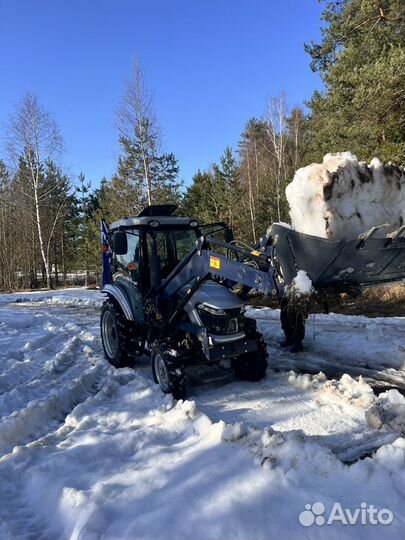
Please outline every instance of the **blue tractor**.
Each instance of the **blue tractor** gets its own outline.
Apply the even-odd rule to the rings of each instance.
[[[318,292],[332,287],[341,291],[365,285],[403,279],[405,272],[405,247],[404,228],[387,238],[374,238],[371,230],[355,240],[336,242],[298,233],[280,224],[275,224],[256,246],[250,247],[234,240],[232,232],[224,223],[202,225],[197,219],[175,216],[176,205],[147,206],[138,216],[121,219],[108,226],[103,219],[101,226],[101,238],[103,256],[102,291],[107,297],[101,312],[101,336],[105,356],[112,365],[118,367],[131,366],[137,356],[150,354],[153,377],[165,393],[172,393],[176,399],[184,398],[187,393],[187,371],[190,366],[220,364],[229,366],[238,378],[256,382],[265,376],[267,365],[267,350],[262,336],[257,330],[255,320],[245,317],[243,297],[252,289],[267,295],[276,294],[281,302],[283,327],[287,337],[294,332],[302,341],[304,334],[304,315],[287,308],[285,291],[300,269],[307,272]]]

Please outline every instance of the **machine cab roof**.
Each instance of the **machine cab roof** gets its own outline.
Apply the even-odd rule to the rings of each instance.
[[[177,227],[198,227],[199,222],[196,218],[182,217],[177,217],[172,215],[178,207],[176,205],[169,204],[165,205],[154,205],[146,207],[138,216],[132,216],[123,218],[112,223],[109,228],[113,231],[118,229],[122,229],[142,226],[145,227],[157,227],[162,226]]]

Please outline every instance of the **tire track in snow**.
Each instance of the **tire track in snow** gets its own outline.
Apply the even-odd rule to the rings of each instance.
[[[47,360],[39,362],[29,357],[14,364],[13,368],[5,372],[0,378],[0,406],[4,417],[4,405],[9,397],[7,394],[11,394],[11,397],[15,396],[24,387],[33,383],[39,378],[43,377],[46,373],[50,374],[53,365],[56,373],[57,369],[55,364],[60,363],[61,367],[60,371],[63,371],[63,364],[68,368],[68,363],[66,357],[74,341],[68,334],[64,336],[59,336],[54,340],[59,342],[58,349],[54,356]],[[40,355],[45,354],[45,351],[40,349],[34,352]],[[60,340],[64,337],[68,338],[64,342],[61,350]]]
[[[31,366],[12,384],[13,369],[3,373],[4,392],[0,396],[0,409],[2,417],[0,423],[0,455],[8,453],[17,445],[24,445],[37,438],[45,435],[63,422],[67,414],[78,404],[97,392],[105,377],[109,365],[98,354],[100,346],[91,330],[95,322],[95,317],[83,318],[82,309],[72,310],[69,317],[58,315],[57,310],[48,309],[44,315],[35,319],[29,314],[30,320],[38,320],[37,328],[33,329],[27,341],[25,336],[16,341],[16,347],[23,347],[34,359]],[[10,321],[9,328],[21,324],[14,315]],[[44,336],[37,333],[46,331]],[[80,319],[80,327],[75,321]],[[29,308],[28,313],[35,308]]]
[[[374,388],[378,386],[396,388],[402,392],[405,392],[405,319],[396,317],[371,319],[364,316],[318,315],[311,315],[307,323],[307,336],[304,341],[304,351],[293,355],[287,350],[280,348],[280,343],[283,339],[277,312],[255,309],[249,315],[258,321],[259,330],[263,333],[268,349],[271,368],[284,371],[294,370],[300,373],[315,374],[322,370],[329,378],[337,378],[346,373],[354,377],[364,376]]]
[[[26,407],[12,413],[0,423],[0,456],[12,451],[15,446],[24,445],[47,434],[63,422],[67,414],[71,412],[75,406],[82,402],[91,395],[96,393],[105,377],[107,367],[100,362],[56,391],[52,391],[44,398],[28,403]]]
[[[0,405],[1,415],[3,418],[24,407],[31,401],[35,400],[51,392],[64,385],[71,380],[77,377],[90,366],[94,364],[94,360],[88,355],[82,354],[83,344],[79,336],[74,336],[68,338],[59,352],[54,356],[45,361],[41,369],[33,374],[31,379],[20,384],[0,396]]]
[[[384,388],[385,386],[398,389],[402,394],[405,390],[405,374],[403,370],[387,369],[375,369],[363,366],[351,364],[343,361],[338,357],[334,357],[333,354],[325,354],[321,357],[308,351],[297,354],[293,357],[285,353],[280,354],[277,363],[277,368],[285,371],[294,370],[300,373],[304,373],[315,374],[321,371],[330,378],[338,378],[346,373],[357,378],[361,376],[367,380],[371,386]]]
[[[25,483],[28,479],[15,474],[16,470],[20,469],[23,471],[29,469],[31,464],[35,464],[37,460],[37,455],[42,453],[46,447],[53,448],[66,441],[70,433],[76,429],[75,422],[71,420],[65,421],[69,418],[66,414],[64,419],[55,429],[15,450],[13,454],[7,454],[0,458],[0,466],[9,459],[13,459],[17,463],[16,467],[2,467],[2,480],[0,484],[0,500],[4,502],[0,507],[0,537],[9,540],[56,540],[66,540],[66,535],[60,529],[54,530],[49,527],[49,522],[38,515],[32,507],[32,502],[27,497],[21,485],[21,481]],[[68,413],[74,412],[76,406],[84,405],[89,407],[112,397],[119,386],[125,384],[134,377],[135,373],[121,373],[109,367],[97,385],[96,391],[87,395],[84,399],[72,407]]]
[[[226,425],[242,426],[242,430],[251,434],[253,439],[268,431],[285,436],[296,433],[304,442],[313,443],[329,450],[337,458],[344,463],[352,463],[366,456],[370,455],[383,445],[392,443],[401,434],[392,430],[382,431],[368,426],[365,417],[366,405],[352,403],[350,399],[343,396],[338,399],[326,400],[319,399],[320,393],[327,381],[326,377],[319,378],[318,369],[314,375],[290,375],[285,373],[269,370],[266,379],[254,384],[243,382],[233,381],[225,385],[206,389],[202,386],[196,388],[190,398],[194,400],[199,410],[205,414],[214,422],[224,421]],[[333,387],[330,397],[334,397]],[[325,385],[327,396],[330,395]],[[243,437],[240,441],[245,444]]]
[[[50,531],[48,522],[43,517],[39,517],[29,506],[29,502],[26,498],[21,496],[11,475],[2,476],[2,487],[0,487],[0,496],[2,500],[7,500],[8,502],[0,508],[0,533],[2,540],[68,540],[60,531]],[[15,519],[9,520],[11,514]]]
[[[66,317],[62,317],[50,312],[32,314],[34,307],[24,308],[13,306],[15,311],[11,312],[0,305],[0,317],[3,321],[0,326],[5,331],[0,339],[0,351],[3,347],[2,372],[0,376],[0,411],[2,410],[1,395],[11,391],[20,385],[26,384],[41,376],[45,366],[54,363],[54,357],[60,358],[61,342],[65,348],[66,341],[74,335],[78,335],[82,330],[81,325],[66,321]]]

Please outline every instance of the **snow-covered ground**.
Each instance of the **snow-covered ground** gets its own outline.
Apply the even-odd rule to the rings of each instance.
[[[405,320],[400,318],[378,319],[332,315],[310,316],[304,352],[294,356],[279,347],[281,335],[277,312],[267,309],[251,309],[269,346],[270,366],[266,379],[258,383],[234,382],[230,376],[193,386],[189,400],[175,402],[153,383],[147,358],[139,361],[137,369],[114,370],[103,359],[98,330],[99,306],[102,300],[98,291],[77,290],[0,295],[0,540],[142,540],[189,540],[403,539],[405,527],[405,397],[393,388],[376,396],[370,385],[379,380],[405,388]],[[391,524],[372,524],[371,507],[392,512]],[[367,374],[366,380],[353,379],[361,371]],[[347,508],[356,524],[348,524]],[[391,514],[384,512],[380,521],[389,520]]]

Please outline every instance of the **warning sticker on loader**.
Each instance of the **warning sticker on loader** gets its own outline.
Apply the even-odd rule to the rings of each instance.
[[[220,269],[220,259],[216,257],[212,257],[211,255],[210,260],[210,267],[214,268],[218,270]]]

